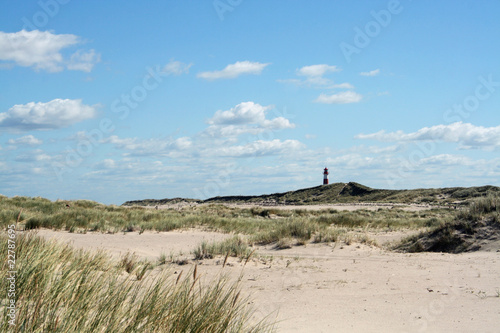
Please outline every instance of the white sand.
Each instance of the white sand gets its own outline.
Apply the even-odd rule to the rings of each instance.
[[[407,254],[389,252],[381,249],[353,243],[349,246],[314,244],[278,251],[265,246],[259,249],[260,256],[256,256],[245,266],[235,258],[230,258],[229,265],[222,269],[221,258],[203,260],[197,270],[208,281],[222,272],[228,274],[235,279],[243,273],[242,286],[257,310],[255,320],[271,313],[278,317],[278,332],[500,332],[500,252],[479,252],[454,255],[435,253]],[[198,231],[176,231],[165,233],[146,232],[140,235],[136,233],[98,234],[94,233],[76,234],[43,230],[39,235],[71,242],[76,247],[90,249],[102,248],[117,256],[129,251],[145,258],[155,259],[162,253],[187,253],[203,240],[221,240],[228,235]],[[182,266],[172,265],[172,271],[190,270],[191,265]],[[385,234],[386,239],[400,238],[402,234]]]

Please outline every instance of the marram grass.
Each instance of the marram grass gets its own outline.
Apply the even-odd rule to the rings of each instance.
[[[76,250],[69,246],[46,240],[31,232],[19,233],[16,242],[17,267],[16,294],[16,305],[18,310],[14,327],[7,322],[6,295],[2,295],[0,331],[5,332],[184,332],[260,332],[269,331],[273,328],[264,322],[251,323],[252,310],[247,306],[247,300],[241,296],[238,283],[231,283],[225,277],[220,277],[208,285],[201,285],[195,269],[194,274],[187,274],[183,277],[164,271],[147,274],[138,280],[135,274],[127,274],[120,263],[114,261],[102,252],[91,252]],[[0,247],[3,254],[7,254],[7,238],[2,234]],[[7,290],[7,282],[4,275],[0,282],[1,290]],[[2,272],[8,271],[5,260],[2,264]]]
[[[317,232],[323,226],[331,226],[353,228],[385,228],[391,230],[405,228],[416,229],[435,226],[444,220],[451,219],[454,210],[444,209],[435,209],[418,212],[405,211],[401,209],[382,209],[378,211],[359,210],[355,211],[340,211],[329,209],[315,211],[311,210],[281,210],[277,208],[264,209],[258,208],[245,209],[233,208],[215,204],[192,207],[180,210],[168,209],[161,210],[147,209],[140,207],[121,207],[106,205],[84,200],[52,202],[46,199],[40,198],[15,197],[11,198],[0,196],[0,228],[15,223],[20,211],[22,211],[20,227],[27,229],[44,228],[74,232],[121,232],[167,231],[190,228],[200,228],[229,233],[256,236],[255,242],[267,242],[266,238],[287,237],[302,239],[310,236],[310,232]],[[288,234],[288,227],[295,229],[294,235]]]

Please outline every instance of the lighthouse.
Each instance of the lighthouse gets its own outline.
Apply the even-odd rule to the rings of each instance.
[[[329,184],[328,175],[329,175],[328,168],[325,167],[323,174],[324,176],[323,181],[323,185],[327,185]]]

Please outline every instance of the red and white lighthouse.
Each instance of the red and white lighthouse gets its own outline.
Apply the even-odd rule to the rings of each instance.
[[[323,185],[327,185],[329,184],[328,175],[329,175],[328,168],[325,167],[323,174],[324,176],[323,181]]]

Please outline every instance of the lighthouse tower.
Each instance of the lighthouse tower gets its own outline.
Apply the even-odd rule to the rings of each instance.
[[[328,175],[329,175],[328,168],[325,167],[323,174],[324,176],[323,181],[323,185],[327,185],[329,184]]]

